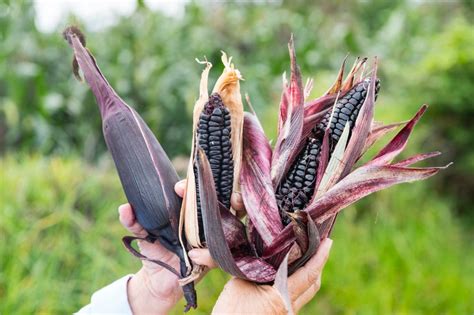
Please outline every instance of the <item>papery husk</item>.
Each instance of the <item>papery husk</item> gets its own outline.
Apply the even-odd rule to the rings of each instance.
[[[240,91],[240,81],[242,77],[238,69],[235,68],[231,61],[232,57],[228,58],[226,54],[222,51],[222,61],[224,65],[224,70],[214,86],[212,93],[218,93],[222,99],[224,106],[229,110],[231,117],[231,135],[232,151],[234,167],[233,192],[240,190],[238,181],[241,166],[242,146],[243,112],[243,106]],[[200,96],[195,104],[193,112],[193,133],[191,154],[190,161],[188,166],[187,179],[184,198],[181,210],[180,226],[184,228],[185,235],[188,242],[192,247],[205,247],[204,241],[199,238],[199,226],[197,214],[196,193],[196,185],[194,167],[196,160],[196,130],[199,122],[199,118],[209,97],[208,88],[208,77],[212,64],[205,60],[206,67],[201,75],[200,88]]]

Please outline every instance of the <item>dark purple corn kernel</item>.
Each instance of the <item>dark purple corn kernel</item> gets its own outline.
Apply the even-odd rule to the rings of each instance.
[[[329,123],[330,146],[331,154],[343,131],[346,123],[349,122],[351,132],[359,113],[361,107],[365,100],[370,82],[370,79],[366,79],[355,86],[350,90],[336,102],[333,112],[329,112],[325,115],[320,123],[313,129],[312,134],[308,140],[306,145],[290,169],[286,177],[281,183],[277,190],[276,196],[283,223],[286,225],[290,223],[289,213],[304,209],[314,194],[316,175],[319,162],[322,140],[325,130]],[[380,88],[380,81],[377,79],[375,86],[375,97],[376,99]]]
[[[197,144],[202,148],[209,161],[215,184],[218,199],[226,208],[230,208],[230,201],[233,185],[233,159],[231,141],[231,119],[229,111],[224,105],[220,96],[216,92],[209,97],[209,101],[205,105],[203,111],[200,116],[197,128],[196,135]],[[196,177],[197,204],[200,238],[204,240],[201,209],[199,197],[199,188]],[[197,174],[196,168],[194,173]]]
[[[319,133],[323,134],[326,127],[330,119],[329,132],[332,140],[332,148],[336,144],[340,137],[347,122],[349,122],[351,131],[354,125],[361,107],[365,100],[370,82],[370,79],[366,79],[355,86],[339,99],[335,105],[333,113],[328,112],[319,124],[314,128],[313,133]],[[380,88],[380,82],[377,78],[375,86],[376,87],[375,95],[376,99]]]
[[[315,138],[310,138],[304,149],[297,158],[289,171],[287,176],[280,185],[277,190],[276,196],[280,211],[285,224],[289,224],[289,218],[286,214],[286,212],[294,212],[303,209],[305,205],[309,202],[314,192],[315,181],[319,155],[321,147],[321,141]]]

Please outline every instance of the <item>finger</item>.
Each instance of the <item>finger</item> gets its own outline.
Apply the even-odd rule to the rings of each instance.
[[[315,283],[311,286],[293,302],[293,307],[296,313],[298,313],[300,309],[308,303],[315,295],[319,290],[321,286],[321,274],[320,274]]]
[[[188,254],[189,258],[196,264],[208,267],[209,269],[216,268],[217,266],[216,262],[212,258],[208,249],[194,249],[188,252]]]
[[[133,234],[138,237],[146,237],[148,234],[144,228],[139,224],[135,217],[135,215],[132,208],[130,204],[127,203],[127,204],[120,205],[118,210],[119,212],[119,219],[121,223],[127,230]]]
[[[325,264],[329,256],[329,252],[332,245],[332,239],[326,238],[321,244],[316,254],[302,267],[289,277],[288,282],[288,287],[292,302],[314,284],[320,275]]]
[[[177,182],[174,187],[175,191],[178,196],[183,197],[184,195],[185,190],[186,186],[186,181],[185,179]]]

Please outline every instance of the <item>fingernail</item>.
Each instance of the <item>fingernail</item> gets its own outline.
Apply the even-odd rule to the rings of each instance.
[[[185,183],[185,180],[181,180],[179,181],[175,184],[175,188],[177,188],[184,187]]]

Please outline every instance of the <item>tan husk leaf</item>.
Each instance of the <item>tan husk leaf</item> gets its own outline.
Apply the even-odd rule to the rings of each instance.
[[[224,105],[229,111],[231,115],[231,133],[232,151],[234,167],[233,191],[239,191],[238,182],[241,164],[242,144],[243,106],[240,91],[240,85],[239,81],[242,77],[238,69],[235,69],[231,61],[232,57],[228,58],[226,54],[222,51],[222,61],[224,65],[224,71],[218,79],[213,89],[212,93],[218,93],[222,100]],[[208,86],[208,77],[212,64],[204,60],[206,67],[201,75],[200,90],[200,96],[195,104],[193,112],[193,130],[192,147],[190,159],[188,167],[186,188],[182,206],[180,223],[183,228],[189,244],[193,247],[205,247],[199,236],[199,226],[197,214],[196,193],[196,185],[194,167],[196,152],[196,141],[195,136],[200,116],[206,103],[209,99]]]

